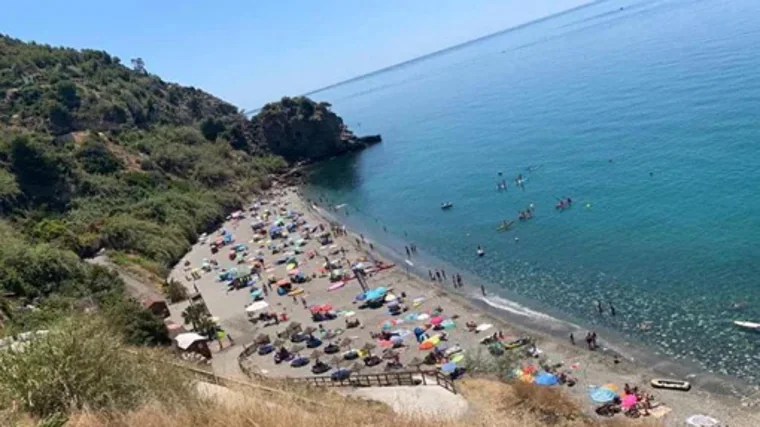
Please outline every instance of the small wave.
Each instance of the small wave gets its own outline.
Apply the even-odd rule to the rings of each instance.
[[[481,296],[477,296],[476,299],[480,300],[492,307],[515,314],[536,319],[548,320],[556,322],[560,322],[559,320],[549,315],[528,308],[515,302],[496,296],[491,296],[485,297]]]

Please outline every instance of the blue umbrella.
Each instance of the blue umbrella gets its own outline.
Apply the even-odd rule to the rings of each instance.
[[[445,374],[450,374],[456,371],[457,367],[456,363],[452,362],[450,362],[443,364],[440,368],[441,372]]]
[[[555,385],[559,383],[557,376],[547,372],[541,371],[536,375],[535,380],[535,384],[540,385],[550,386]]]
[[[416,337],[417,336],[421,335],[426,331],[423,328],[419,327],[415,327],[414,331],[413,331]]]
[[[618,395],[612,391],[606,388],[594,388],[589,391],[589,397],[595,402],[602,403],[606,403],[611,401]]]

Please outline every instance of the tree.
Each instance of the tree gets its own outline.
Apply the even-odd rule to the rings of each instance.
[[[145,68],[145,63],[143,59],[139,57],[131,59],[131,63],[134,70],[140,73],[147,74],[147,72]]]
[[[69,109],[64,105],[58,102],[53,102],[48,104],[47,109],[48,115],[48,119],[50,123],[50,127],[53,132],[58,135],[71,131],[73,121]]]
[[[58,100],[69,109],[72,110],[77,109],[80,105],[81,101],[78,95],[77,88],[75,84],[70,81],[65,81],[59,83],[56,88]]]
[[[84,168],[88,173],[97,174],[108,174],[113,173],[119,170],[123,167],[123,161],[114,155],[102,141],[96,140],[91,138],[87,140],[81,148],[77,152],[76,156],[81,161]]]
[[[208,317],[207,310],[203,305],[199,304],[192,304],[187,307],[182,313],[184,324],[188,324],[192,325],[194,330],[199,330],[199,327],[202,326],[204,319]]]
[[[180,282],[174,279],[170,279],[165,282],[163,288],[164,288],[164,292],[169,300],[174,303],[186,300],[188,296],[187,288]]]
[[[205,118],[201,123],[200,127],[203,134],[205,138],[209,141],[216,141],[218,135],[225,130],[224,124],[217,120],[213,118]]]

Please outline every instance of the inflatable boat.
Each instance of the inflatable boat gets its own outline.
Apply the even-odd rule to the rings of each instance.
[[[652,387],[660,389],[666,389],[682,391],[689,391],[691,388],[691,384],[686,381],[667,379],[651,379],[650,383]]]

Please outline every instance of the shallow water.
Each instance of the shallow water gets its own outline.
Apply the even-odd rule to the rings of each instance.
[[[710,371],[736,376],[752,383],[760,382],[760,335],[734,329],[731,320],[760,321],[760,245],[760,185],[760,72],[760,57],[754,51],[760,43],[760,2],[749,0],[667,1],[606,1],[312,95],[328,102],[359,134],[382,133],[384,142],[360,154],[321,165],[312,176],[312,193],[325,196],[332,205],[346,204],[348,222],[401,251],[405,242],[414,242],[428,254],[488,282],[490,290],[532,308],[590,327],[602,326],[671,357],[692,361]],[[500,220],[511,219],[533,202],[537,217],[502,234],[495,230]],[[617,316],[596,314],[595,301],[614,302]],[[560,213],[553,209],[557,197],[573,197],[573,208]],[[495,190],[499,171],[510,184],[506,193]],[[523,189],[515,188],[513,179],[521,172],[527,179]],[[456,205],[449,211],[440,211],[440,202],[450,200]],[[642,333],[636,325],[651,320],[653,329]],[[477,244],[488,251],[484,258],[475,257]],[[738,301],[747,306],[739,312],[728,309]]]

